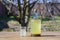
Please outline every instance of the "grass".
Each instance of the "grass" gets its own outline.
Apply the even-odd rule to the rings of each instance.
[[[42,31],[60,31],[60,16],[56,16],[55,15],[54,20],[49,19],[51,18],[46,18],[42,19],[41,26],[42,24]],[[32,18],[31,16],[30,21]],[[41,19],[40,18],[40,20],[41,20]]]
[[[60,16],[55,16],[54,18],[56,19],[52,20],[48,18],[46,18],[42,19],[42,24],[41,22],[42,27],[42,31],[60,31]],[[7,21],[7,23],[10,27],[19,26],[19,23],[15,20],[13,16],[9,17],[0,18],[0,20],[4,20],[6,23]],[[7,29],[7,32],[11,31],[15,32],[15,30],[9,29]],[[32,18],[31,16],[30,21]],[[40,17],[39,19],[41,20]],[[37,18],[37,20],[38,20],[38,19]]]
[[[19,28],[19,23],[17,22],[13,16],[8,17],[4,16],[5,17],[0,17],[0,21],[4,21],[2,22],[5,23],[9,26],[8,30],[6,27],[5,31],[3,28],[3,31],[12,32],[13,31],[14,32],[16,31],[10,28],[15,28],[13,27],[18,26]],[[4,25],[3,23],[2,25]],[[1,25],[0,24],[0,26],[1,26]]]
[[[43,20],[42,23],[42,30],[44,31],[60,31],[60,16],[55,16],[55,19],[53,20],[46,20],[48,21]],[[44,30],[44,29],[45,29],[46,30]]]

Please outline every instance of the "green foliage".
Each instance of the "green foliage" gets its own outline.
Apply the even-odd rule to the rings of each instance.
[[[47,21],[52,20],[50,18],[46,17],[47,18],[42,18],[42,21]]]

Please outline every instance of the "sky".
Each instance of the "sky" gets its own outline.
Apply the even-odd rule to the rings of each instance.
[[[60,3],[60,0],[58,0],[58,3]]]
[[[43,0],[40,0],[37,2],[42,3],[43,3]],[[47,4],[49,2],[52,2],[52,0],[47,0]],[[15,0],[14,2],[16,5],[17,1],[17,0]],[[60,3],[60,0],[57,0],[58,3]],[[29,1],[32,3],[34,0]],[[22,3],[22,0],[21,1]]]
[[[52,2],[52,0],[47,0],[47,4],[49,2]],[[43,0],[39,0],[40,3],[43,3]],[[60,3],[60,0],[57,0],[58,3]]]

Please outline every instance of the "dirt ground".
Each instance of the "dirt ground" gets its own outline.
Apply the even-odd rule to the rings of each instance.
[[[41,37],[31,37],[29,34],[26,34],[30,36],[23,37],[20,37],[19,32],[0,32],[0,40],[60,40],[60,33],[54,32],[42,32],[41,36],[42,35]]]

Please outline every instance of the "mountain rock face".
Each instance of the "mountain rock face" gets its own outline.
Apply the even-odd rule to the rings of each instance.
[[[46,5],[42,3],[38,4],[37,2],[31,11],[31,15],[35,14],[34,13],[34,9],[37,9],[38,14],[44,16],[44,17],[53,15],[58,16],[60,15],[60,3],[47,3]],[[53,12],[54,13],[50,13],[49,10],[52,10]],[[54,10],[51,9],[52,7],[53,9]],[[47,4],[47,8],[46,6]],[[48,8],[48,12],[47,10]],[[52,6],[51,7],[51,5],[52,5]]]

